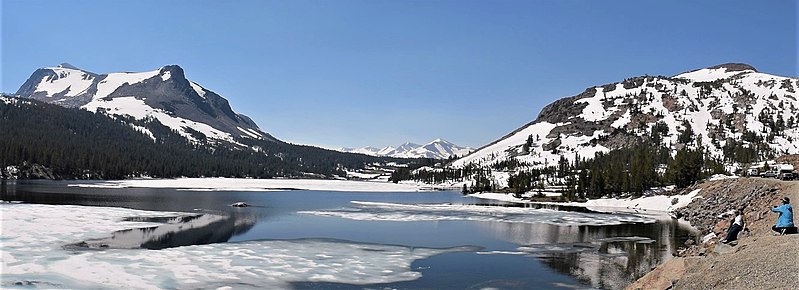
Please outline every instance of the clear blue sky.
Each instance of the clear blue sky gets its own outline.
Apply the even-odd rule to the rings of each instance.
[[[36,68],[67,62],[95,73],[153,70],[168,64],[181,64],[189,78],[229,99],[234,110],[251,116],[262,129],[285,141],[329,147],[392,146],[408,141],[423,143],[440,137],[461,145],[482,146],[534,119],[543,106],[561,97],[575,95],[589,87],[643,74],[668,75],[727,62],[746,62],[765,72],[786,76],[797,76],[797,1],[464,1],[373,1],[56,1],[2,0],[2,91],[14,93]]]

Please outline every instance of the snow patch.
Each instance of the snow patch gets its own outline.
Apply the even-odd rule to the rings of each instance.
[[[240,127],[236,127],[238,130],[251,137],[255,139],[261,139],[261,137],[245,129]]]
[[[206,93],[204,89],[198,84],[192,81],[189,81],[189,82],[191,86],[194,90],[201,98],[206,99],[205,95]]]
[[[171,72],[167,70],[168,71],[164,71],[161,75],[161,77],[162,81],[166,81],[170,79],[171,77]]]
[[[97,84],[97,92],[93,97],[92,102],[106,97],[112,93],[125,83],[129,85],[141,82],[145,80],[159,75],[160,70],[155,70],[153,71],[134,73],[113,73],[109,74],[101,81]],[[92,104],[90,103],[85,106],[89,106]]]
[[[116,97],[110,100],[102,99],[95,99],[80,108],[95,112],[105,110],[106,113],[118,115],[128,115],[138,119],[155,118],[163,125],[178,131],[183,136],[190,140],[197,141],[184,127],[188,127],[199,132],[204,134],[208,138],[223,140],[237,144],[231,134],[225,132],[212,127],[209,125],[173,116],[163,110],[150,107],[144,101],[132,96]]]
[[[698,70],[677,75],[675,78],[680,78],[689,79],[698,82],[704,82],[715,81],[715,80],[728,78],[744,72],[751,72],[751,70],[743,71],[730,71],[728,72],[726,68],[710,69],[706,69],[708,68]]]
[[[602,87],[596,87],[596,92],[594,96],[589,98],[585,98],[575,101],[575,103],[586,103],[587,105],[583,110],[581,114],[577,116],[585,120],[590,122],[594,122],[607,119],[611,112],[605,109],[604,105],[602,103],[604,96],[605,98]]]
[[[141,133],[146,136],[155,141],[156,139],[150,130],[144,127],[132,124],[129,125],[135,130]]]
[[[714,181],[730,179],[736,179],[740,177],[736,176],[730,176],[722,174],[716,174],[707,179],[710,181]]]
[[[89,73],[74,69],[58,67],[46,68],[53,71],[56,75],[55,77],[45,77],[40,81],[35,90],[35,92],[45,92],[49,98],[56,94],[65,92],[64,96],[70,97],[78,95],[86,91],[91,85],[94,78]]]

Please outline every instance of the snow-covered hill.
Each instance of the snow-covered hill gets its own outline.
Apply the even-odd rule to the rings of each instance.
[[[390,146],[382,148],[369,147],[355,148],[338,148],[337,150],[342,152],[357,153],[375,156],[381,156],[403,158],[425,158],[446,159],[452,156],[464,156],[475,149],[468,147],[462,147],[442,139],[437,139],[423,145],[420,145],[408,142],[396,147]]]
[[[710,155],[721,160],[729,160],[730,150],[760,146],[770,148],[771,154],[776,155],[799,153],[799,80],[795,77],[783,77],[758,72],[755,68],[745,64],[725,64],[680,74],[672,77],[658,76],[635,77],[619,82],[589,88],[579,95],[560,99],[545,107],[534,121],[454,162],[452,166],[461,167],[471,163],[486,165],[512,158],[539,167],[556,164],[562,156],[569,160],[594,157],[595,153],[625,147],[652,135],[653,130],[661,132],[660,142],[674,151],[685,146],[696,148],[701,144]],[[686,131],[692,132],[690,142],[678,139]]]
[[[80,69],[66,63],[55,67],[40,68],[21,86],[15,95],[25,98],[30,98],[67,107],[79,107],[90,111],[101,112],[111,115],[127,115],[137,119],[152,118],[166,126],[177,131],[190,140],[198,140],[203,135],[210,139],[221,140],[235,143],[234,138],[246,138],[275,140],[272,136],[261,131],[249,117],[234,112],[226,99],[194,82],[186,79],[182,68],[176,65],[169,65],[153,71],[97,74]]]

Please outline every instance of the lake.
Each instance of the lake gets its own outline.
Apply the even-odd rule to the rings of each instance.
[[[56,250],[65,253],[45,258],[3,247],[17,261],[10,266],[26,264],[25,257],[38,260],[29,263],[57,269],[58,262],[85,263],[90,273],[92,265],[125,265],[124,272],[135,282],[135,277],[147,277],[158,288],[213,288],[225,286],[236,288],[359,289],[395,288],[402,289],[583,289],[587,288],[620,289],[668,258],[693,232],[664,216],[596,213],[584,209],[549,206],[520,207],[501,202],[465,197],[457,192],[386,192],[294,191],[232,192],[147,188],[86,188],[67,186],[78,182],[22,181],[3,184],[0,200],[25,202],[3,205],[4,226],[23,221],[8,216],[15,206],[58,205],[41,209],[57,216],[59,207],[79,205],[93,207],[68,207],[65,215],[75,214],[120,215],[114,222],[142,223],[147,226],[110,231],[100,236],[75,239],[69,234]],[[28,286],[80,287],[90,285],[81,276],[14,273],[3,272],[3,287]],[[149,211],[191,213],[181,216],[137,211],[114,213],[110,207]],[[169,262],[182,260],[198,269],[184,271]],[[36,237],[14,237],[27,240],[48,237],[45,225]],[[234,202],[245,202],[251,206],[242,208],[230,207]],[[3,243],[14,242],[7,231],[3,231]],[[157,269],[166,269],[174,273],[164,276]],[[194,275],[196,271],[213,273]]]

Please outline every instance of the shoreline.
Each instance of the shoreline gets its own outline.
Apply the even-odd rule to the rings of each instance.
[[[686,220],[700,220],[696,225],[700,230],[701,241],[691,241],[675,257],[664,262],[624,289],[646,289],[795,289],[799,288],[799,243],[799,235],[774,236],[771,227],[778,217],[770,211],[771,206],[779,203],[782,196],[789,196],[794,206],[799,200],[799,181],[784,181],[756,178],[742,178],[732,182],[709,182],[697,185],[705,188],[707,197],[699,202],[691,204],[679,212],[687,214]],[[745,213],[746,227],[750,231],[743,231],[736,242],[728,245],[718,242],[724,238],[731,217],[725,215],[725,208],[741,206],[746,205]]]
[[[516,198],[509,194],[499,193],[476,193],[466,195],[473,197],[508,202],[527,204],[538,204],[567,206],[582,207],[602,212],[617,212],[621,211],[628,212],[641,212],[652,211],[667,214],[675,210],[686,206],[695,199],[703,198],[699,194],[702,189],[697,189],[687,194],[681,195],[655,195],[633,199],[629,198],[609,198],[593,199],[582,202],[553,202],[533,201]]]
[[[191,191],[279,191],[302,190],[327,191],[376,192],[406,192],[437,191],[439,188],[413,183],[397,183],[370,181],[311,179],[255,179],[233,178],[215,178],[192,178],[158,179],[101,180],[95,181],[57,181],[66,184],[70,187],[89,188],[161,188]]]

